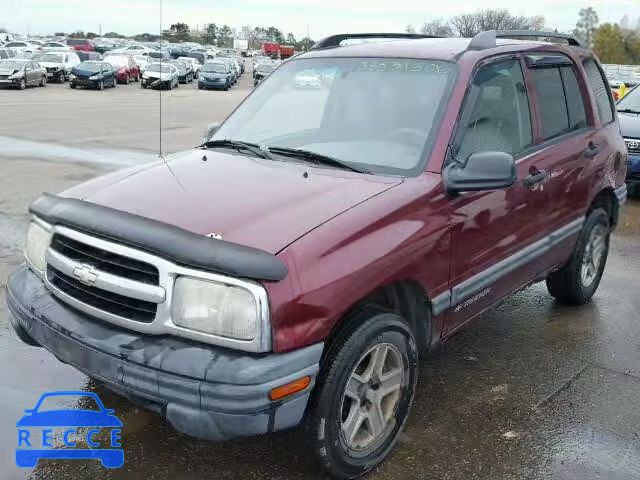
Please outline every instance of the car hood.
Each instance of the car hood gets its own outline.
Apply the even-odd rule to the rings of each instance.
[[[102,73],[89,70],[74,68],[71,72],[77,76],[85,76],[90,77],[94,75],[98,75]]]
[[[311,166],[307,164],[266,160],[223,151],[195,149],[178,155],[166,164],[161,162],[84,184],[64,192],[64,196],[79,198],[95,203],[171,224],[202,235],[221,234],[224,240],[261,249],[275,254],[313,229],[350,208],[402,182],[401,178],[384,177],[357,174],[341,170]]]
[[[627,137],[640,138],[640,115],[636,114],[620,113],[620,111],[618,115],[619,117],[620,127],[623,137]]]
[[[14,75],[12,74],[17,73],[21,70],[14,69],[12,68],[8,69],[4,68],[0,68],[0,75]]]
[[[148,69],[145,74],[148,78],[156,78],[154,79],[160,78],[167,79],[172,77],[172,73],[164,73],[148,71]]]

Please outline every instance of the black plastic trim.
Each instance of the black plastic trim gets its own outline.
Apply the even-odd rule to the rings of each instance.
[[[185,230],[176,226],[78,199],[66,198],[46,193],[35,200],[29,209],[32,214],[53,225],[61,225],[101,237],[152,253],[181,265],[232,276],[271,281],[280,281],[287,275],[288,271],[286,266],[278,257],[262,250],[221,240],[214,239]]]

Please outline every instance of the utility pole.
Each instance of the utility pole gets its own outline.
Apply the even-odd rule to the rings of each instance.
[[[102,37],[102,28],[100,23],[99,26],[99,36]]]
[[[310,47],[309,42],[310,44],[310,33],[309,24],[307,24],[307,44],[306,51],[309,51]]]

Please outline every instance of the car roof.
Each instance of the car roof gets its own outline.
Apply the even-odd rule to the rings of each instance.
[[[400,39],[354,43],[337,47],[316,49],[299,55],[295,59],[306,58],[339,57],[373,57],[406,58],[452,61],[468,50],[472,39],[468,38],[419,38],[417,39]],[[514,47],[518,50],[525,50],[543,45],[559,45],[545,42],[525,40],[497,39],[495,47],[482,50],[488,56],[505,47]]]

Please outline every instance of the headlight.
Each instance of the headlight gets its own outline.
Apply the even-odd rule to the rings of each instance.
[[[41,274],[44,272],[46,266],[45,255],[51,239],[51,233],[36,222],[32,221],[29,226],[25,250],[24,254],[26,259],[32,268],[37,270],[36,273]]]
[[[75,75],[71,73],[68,78],[70,79],[68,80],[72,80],[76,78],[76,75]]]
[[[253,292],[241,287],[181,276],[176,279],[171,310],[172,320],[175,325],[188,329],[208,334],[244,341],[253,341],[265,333],[261,331],[262,307]]]
[[[100,78],[102,76],[99,74],[95,74],[91,76],[90,75],[89,80],[96,80]]]
[[[22,72],[18,72],[14,74],[13,74],[8,78],[11,79],[19,79],[24,76]]]

